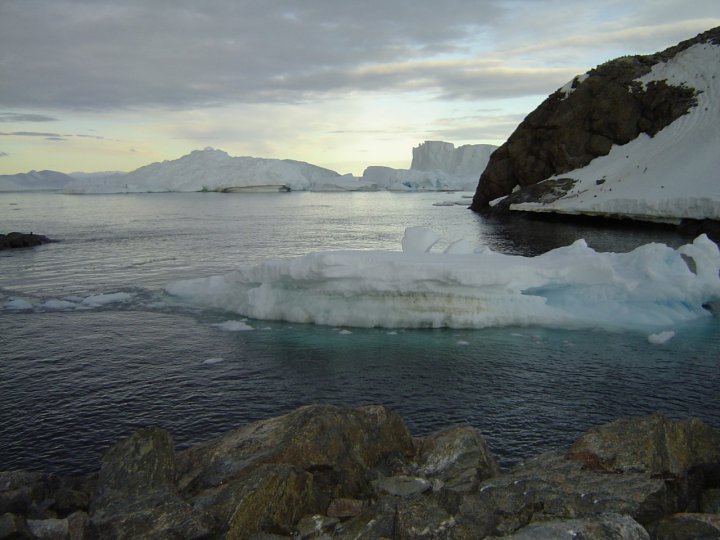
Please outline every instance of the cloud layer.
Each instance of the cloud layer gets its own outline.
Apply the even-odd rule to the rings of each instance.
[[[548,84],[584,65],[567,62],[559,68],[521,60],[531,54],[555,57],[562,51],[598,46],[598,39],[620,42],[652,41],[659,34],[678,34],[677,24],[699,28],[705,21],[686,22],[689,11],[712,13],[716,1],[685,4],[684,15],[675,26],[656,22],[655,12],[676,16],[675,2],[640,3],[633,16],[645,26],[643,32],[616,29],[609,25],[578,31],[572,17],[597,18],[600,8],[610,11],[618,2],[572,1],[573,15],[568,14],[569,2],[550,1],[448,0],[441,5],[427,0],[370,0],[366,2],[223,0],[197,2],[186,0],[92,0],[4,0],[0,6],[0,70],[0,104],[7,108],[62,108],[109,109],[151,105],[178,108],[245,102],[295,102],[355,91],[396,91],[429,92],[439,97],[472,99],[549,93]]]

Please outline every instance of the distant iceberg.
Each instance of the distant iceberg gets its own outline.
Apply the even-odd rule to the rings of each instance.
[[[495,147],[491,145],[467,145],[456,148],[450,143],[433,141],[423,143],[413,149],[413,161],[410,170],[371,166],[359,178],[349,174],[341,175],[335,171],[301,161],[230,156],[226,152],[208,147],[203,150],[197,150],[178,159],[148,165],[126,174],[111,173],[106,176],[82,175],[64,185],[65,192],[74,194],[95,193],[195,192],[200,191],[243,192],[275,192],[298,191],[332,192],[345,191],[415,191],[474,190],[478,179]]]
[[[170,283],[165,290],[185,302],[205,307],[219,309],[251,318],[352,327],[421,328],[477,328],[514,325],[530,325],[554,327],[656,330],[709,315],[703,306],[720,298],[720,250],[704,235],[676,250],[662,244],[646,244],[629,253],[597,253],[582,240],[536,257],[503,255],[489,250],[473,251],[465,241],[453,242],[444,254],[430,251],[439,238],[429,229],[408,228],[403,243],[404,251],[331,251],[246,266],[229,274]]]

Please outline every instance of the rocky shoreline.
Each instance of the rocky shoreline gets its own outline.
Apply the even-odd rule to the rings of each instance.
[[[470,426],[455,426],[423,438],[412,438],[399,415],[381,406],[350,408],[314,405],[300,408],[290,413],[247,425],[218,438],[176,452],[171,435],[160,428],[145,428],[112,446],[104,455],[99,473],[73,477],[22,471],[0,472],[0,538],[84,539],[111,538],[199,539],[203,538],[306,539],[474,539],[487,538],[538,539],[675,539],[720,538],[720,432],[697,420],[675,421],[659,415],[624,419],[590,430],[568,449],[536,457],[502,474],[482,436]]]
[[[32,247],[43,244],[54,242],[54,241],[45,236],[32,233],[11,232],[6,234],[0,234],[0,250],[9,249],[28,247]]]

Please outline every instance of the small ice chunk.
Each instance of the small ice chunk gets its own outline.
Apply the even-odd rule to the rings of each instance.
[[[220,363],[224,361],[224,359],[220,357],[214,357],[204,360],[202,363],[206,365],[210,365]]]
[[[468,341],[460,340],[456,342],[456,345],[461,346],[466,346],[470,344]]]
[[[435,231],[427,227],[409,227],[405,229],[402,241],[402,252],[407,253],[420,254],[429,252],[432,247],[439,239],[439,237]]]
[[[82,300],[82,305],[92,307],[97,307],[113,303],[126,302],[132,298],[131,294],[123,292],[119,292],[115,293],[111,293],[94,295],[87,297]]]
[[[345,329],[338,331],[338,334],[343,335],[348,335],[353,333],[349,330]]]
[[[43,303],[42,307],[46,309],[59,310],[73,309],[77,308],[77,304],[66,300],[52,299]]]
[[[656,344],[664,344],[675,336],[675,332],[670,330],[664,331],[657,333],[650,334],[647,339],[649,343]]]
[[[4,304],[4,309],[19,310],[25,310],[33,308],[33,304],[27,301],[20,298],[13,298]]]
[[[223,330],[228,331],[234,332],[241,331],[250,331],[255,329],[243,321],[233,320],[228,320],[224,322],[211,325]]]

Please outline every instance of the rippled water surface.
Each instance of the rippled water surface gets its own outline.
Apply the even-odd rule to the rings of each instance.
[[[55,194],[0,194],[0,233],[19,229],[48,235],[62,241],[32,249],[0,252],[0,469],[25,468],[64,472],[96,469],[102,449],[138,427],[151,424],[167,428],[182,447],[235,427],[309,403],[363,404],[380,402],[400,411],[414,434],[425,434],[453,423],[466,422],[481,430],[503,465],[564,445],[591,426],[624,415],[661,411],[673,417],[698,416],[720,428],[720,324],[715,316],[676,328],[676,337],[662,345],[651,345],[643,333],[512,328],[473,330],[361,330],[247,321],[255,330],[230,332],[217,325],[231,318],[227,313],[193,310],[174,304],[161,290],[171,280],[225,273],[240,264],[331,249],[398,249],[404,227],[423,224],[435,228],[447,242],[461,237],[506,253],[537,254],[583,237],[597,250],[626,251],[651,240],[678,245],[688,240],[660,230],[633,231],[530,222],[487,222],[460,206],[433,206],[434,201],[461,200],[458,194],[181,194],[70,196]],[[60,309],[46,302],[69,298],[76,303],[89,296],[127,292],[129,301],[83,305],[83,309]],[[1,309],[18,298],[33,306],[27,309]]]

